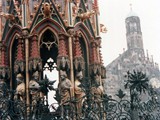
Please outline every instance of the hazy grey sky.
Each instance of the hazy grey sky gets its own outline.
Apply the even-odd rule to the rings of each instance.
[[[125,20],[125,19],[127,15],[130,11],[130,5],[132,2],[132,10],[139,16],[141,23],[141,27],[143,38],[143,42],[145,53],[148,48],[149,56],[153,55],[154,61],[160,64],[160,13],[160,0],[99,0],[100,14],[100,23],[102,23],[107,27],[108,31],[106,34],[101,34],[102,40],[102,52],[104,63],[104,65],[106,65],[113,61],[113,60],[119,56],[119,54],[123,53],[123,48],[127,49],[126,37]]]

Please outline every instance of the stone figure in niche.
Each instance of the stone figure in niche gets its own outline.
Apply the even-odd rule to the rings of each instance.
[[[92,89],[91,87],[91,91],[94,97],[93,98],[95,102],[96,102],[99,107],[101,105],[99,104],[103,101],[101,99],[104,92],[103,87],[101,81],[101,79],[99,75],[94,75]]]
[[[22,74],[20,72],[18,75],[17,73],[16,80],[17,84],[16,91],[14,97],[15,100],[19,100],[23,102],[25,101],[25,87],[24,78]]]
[[[7,85],[4,79],[0,79],[0,98],[5,98],[7,94]]]
[[[39,76],[38,71],[36,71],[32,76],[32,78],[29,82],[30,96],[31,94],[32,101],[32,105],[34,105],[38,102],[37,101],[40,97],[40,89],[39,91],[40,87],[40,86],[38,82]]]
[[[85,94],[82,88],[81,87],[81,83],[83,78],[83,74],[81,70],[80,72],[77,72],[76,75],[75,83],[74,90],[76,102],[76,106],[77,114],[81,115],[82,111],[82,108]]]
[[[61,70],[60,73],[60,80],[61,80],[59,88],[60,88],[61,103],[59,104],[64,105],[68,105],[69,102],[73,96],[73,86],[71,82],[67,77],[67,76],[66,72]]]
[[[31,99],[31,105],[32,105],[31,109],[33,113],[32,114],[32,119],[35,119],[35,117],[37,109],[36,107],[38,102],[40,101],[40,86],[38,82],[39,78],[39,74],[37,70],[34,74],[33,72],[32,78],[29,82],[29,87]]]
[[[72,83],[67,77],[66,71],[64,71],[60,70],[60,76],[59,91],[60,99],[61,113],[61,117],[64,119],[68,119],[68,118],[70,115],[70,109],[73,109],[70,107],[73,107],[71,103],[71,101],[73,97],[73,85]]]

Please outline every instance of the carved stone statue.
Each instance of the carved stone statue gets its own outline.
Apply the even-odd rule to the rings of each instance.
[[[83,98],[85,94],[81,87],[80,88],[81,82],[81,81],[83,77],[82,71],[78,72],[77,71],[75,82],[74,91],[75,95],[76,103],[77,114],[81,115],[82,110],[82,106],[84,99],[85,98]]]
[[[60,92],[61,100],[60,104],[63,105],[68,105],[68,104],[67,100],[68,102],[73,96],[73,86],[71,82],[67,77],[67,76],[66,72],[61,70],[60,73],[60,78],[61,80],[59,88],[60,88]]]
[[[8,94],[7,93],[7,89],[8,91],[7,85],[4,79],[0,79],[0,99],[6,98]]]
[[[36,72],[33,73],[32,78],[36,81],[38,82],[39,78],[39,74],[37,70]]]
[[[31,98],[31,102],[32,108],[31,106],[32,114],[32,119],[35,119],[37,108],[36,109],[37,103],[38,102],[40,101],[40,86],[38,82],[39,76],[38,72],[37,70],[34,74],[33,72],[32,78],[29,82],[29,86]]]
[[[51,3],[45,2],[46,3],[42,3],[42,10],[45,18],[46,17],[50,17],[52,8]]]
[[[22,101],[23,103],[25,99],[25,87],[24,78],[22,74],[20,72],[18,75],[17,73],[16,79],[17,83],[16,92],[14,96],[14,99],[17,100],[18,99]]]
[[[87,19],[88,19],[93,15],[96,13],[93,11],[87,11],[87,12],[79,14],[78,16],[81,20],[82,22]]]
[[[30,94],[32,98],[32,106],[36,105],[37,101],[40,97],[40,91],[39,90],[40,86],[38,82],[38,76],[39,78],[38,71],[36,71],[32,76],[32,78],[29,83]]]
[[[15,16],[12,14],[10,14],[6,13],[8,14],[3,13],[1,14],[0,15],[1,16],[3,17],[7,20],[15,21]]]
[[[73,85],[72,83],[67,77],[66,71],[64,71],[60,70],[60,79],[59,90],[60,98],[61,112],[61,116],[62,118],[66,118],[67,120],[67,116],[70,116],[69,113],[70,115],[69,111],[69,107],[73,106],[72,105],[71,103],[70,105],[70,100],[72,99],[73,95]]]
[[[91,91],[94,96],[95,97],[93,97],[96,103],[99,104],[101,101],[102,96],[104,92],[103,87],[100,80],[100,76],[99,75],[95,75],[94,78],[93,87],[92,85]]]

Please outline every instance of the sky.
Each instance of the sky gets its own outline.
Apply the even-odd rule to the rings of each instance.
[[[160,65],[160,14],[160,0],[99,0],[100,16],[100,23],[105,25],[108,31],[105,33],[101,34],[102,42],[102,47],[101,49],[103,57],[103,61],[105,66],[109,64],[110,63],[121,54],[123,53],[123,49],[127,50],[126,35],[125,20],[129,12],[131,7],[130,4],[132,4],[132,10],[139,16],[141,23],[141,28],[143,39],[143,44],[145,53],[146,55],[146,50],[148,50],[149,56],[153,55],[154,62],[158,63]]]

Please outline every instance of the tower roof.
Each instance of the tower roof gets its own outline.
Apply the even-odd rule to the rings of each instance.
[[[127,18],[130,17],[137,16],[138,18],[138,16],[134,11],[130,11],[127,16]]]
[[[132,4],[130,4],[130,11],[127,16],[126,18],[135,16],[139,17],[138,16],[132,9]]]

